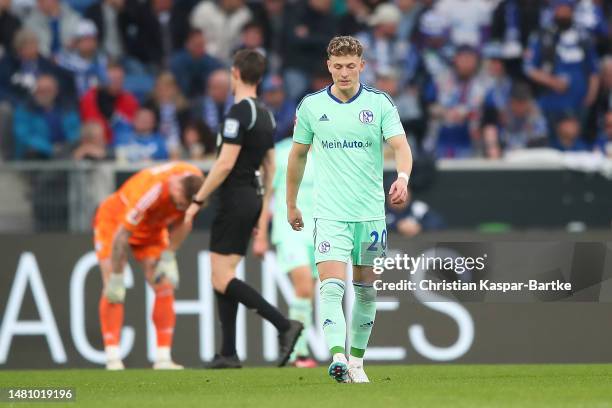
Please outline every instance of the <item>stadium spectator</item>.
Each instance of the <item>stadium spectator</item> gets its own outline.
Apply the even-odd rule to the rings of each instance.
[[[127,24],[127,17],[125,11],[125,0],[105,0],[92,4],[85,12],[85,17],[94,22],[97,28],[98,41],[102,50],[107,57],[113,60],[119,60],[124,57],[126,45],[125,44],[125,31]]]
[[[296,106],[294,102],[286,97],[282,77],[278,75],[273,75],[265,78],[261,86],[262,98],[264,103],[274,115],[276,126],[274,137],[275,143],[289,136],[293,130]]]
[[[167,66],[169,59],[174,52],[180,50],[183,46],[189,33],[189,9],[184,6],[182,2],[171,0],[153,0],[142,2],[135,0],[126,0],[126,21],[123,33],[126,43],[127,53],[146,65],[151,65],[156,68],[162,68]]]
[[[184,154],[184,158],[190,160],[202,160],[208,158],[214,158],[216,151],[216,134],[201,121],[194,121],[188,124],[183,133],[183,144],[185,148]]]
[[[0,0],[0,57],[7,53],[11,53],[15,51],[13,45],[14,45],[13,41],[14,37],[21,25],[21,23],[17,16],[12,13],[10,9],[11,5],[11,0]]]
[[[368,20],[368,24],[371,28],[371,30],[357,34],[357,39],[360,40],[364,47],[364,59],[366,63],[362,76],[363,82],[370,85],[374,84],[377,70],[385,70],[394,69],[399,65],[399,61],[403,58],[406,52],[405,48],[401,42],[397,41],[396,32],[402,16],[398,7],[390,3],[383,3],[378,6]]]
[[[579,118],[572,112],[568,111],[563,113],[560,117],[556,125],[556,134],[551,146],[563,152],[572,152],[587,151],[589,150],[588,146],[581,138],[581,130]]]
[[[539,29],[540,13],[542,6],[542,0],[502,0],[497,6],[493,12],[491,28],[491,40],[496,46],[500,48],[501,56],[504,60],[508,73],[514,78],[520,78],[524,76],[522,66],[523,54],[527,46],[530,34]]]
[[[46,57],[55,57],[64,49],[69,48],[70,42],[74,37],[74,32],[81,18],[77,13],[66,4],[58,0],[37,0],[36,6],[30,13],[24,22],[26,27],[35,32],[38,38],[40,47],[40,53]]]
[[[40,55],[36,33],[27,29],[22,29],[16,35],[14,41],[16,51],[14,55],[6,54],[0,61],[0,100],[5,100],[14,103],[25,101],[31,94],[35,87],[37,78],[43,74],[53,75],[57,80],[62,91],[60,97],[63,104],[76,103],[76,92],[74,88],[74,80],[71,74],[65,70],[57,66],[50,60]]]
[[[213,56],[220,59],[224,64],[228,64],[231,59],[231,51],[235,49],[239,43],[240,35],[243,26],[252,19],[252,13],[243,0],[219,0],[218,2],[210,0],[202,0],[194,9],[191,15],[191,25],[201,31],[206,37],[208,52]]]
[[[435,6],[438,11],[445,15],[450,22],[450,38],[454,45],[459,45],[468,44],[475,47],[480,47],[486,38],[485,34],[485,30],[489,28],[491,21],[493,2],[485,0],[439,0]]]
[[[248,49],[255,50],[259,51],[262,55],[266,55],[266,51],[264,47],[264,31],[263,27],[259,22],[251,21],[243,26],[240,37],[240,41],[234,52],[243,49]]]
[[[525,83],[518,82],[512,85],[508,102],[504,104],[485,108],[483,123],[483,133],[484,153],[487,158],[500,158],[503,152],[519,149],[544,146],[548,145],[548,130],[546,121],[534,100],[529,86]]]
[[[396,3],[401,13],[401,19],[397,31],[397,36],[400,41],[407,42],[411,40],[415,31],[418,27],[418,18],[424,6],[417,0],[397,0]]]
[[[412,193],[408,188],[408,197],[406,203],[400,207],[387,203],[386,221],[388,230],[395,231],[406,237],[413,237],[425,231],[431,231],[440,230],[446,228],[446,224],[442,216],[432,209],[429,205],[422,201],[418,200],[413,200]]]
[[[599,134],[601,130],[602,121],[606,113],[612,110],[612,56],[606,56],[602,61],[601,66],[600,81],[600,85],[597,97],[588,114],[587,119],[585,122],[586,129],[585,131],[587,140],[591,142],[595,140]]]
[[[20,160],[27,159],[44,159],[65,157],[72,144],[78,140],[80,122],[78,112],[70,108],[63,108],[58,100],[58,83],[52,75],[42,74],[36,81],[36,86],[32,99],[28,102],[19,104],[14,111],[13,130],[15,141],[15,158]]]
[[[371,13],[371,10],[366,0],[346,0],[347,13],[341,16],[338,21],[338,33],[341,35],[353,35],[368,29],[367,23]]]
[[[184,95],[191,99],[198,97],[206,90],[206,85],[209,77],[213,71],[224,67],[222,62],[208,53],[208,44],[201,30],[193,29],[189,34],[183,50],[177,51],[172,57],[170,63],[170,68],[176,79]]]
[[[609,158],[612,158],[612,110],[605,114],[603,122],[603,129],[596,142],[595,147],[600,150],[603,154]]]
[[[328,42],[336,33],[337,21],[332,12],[332,0],[309,0],[304,6],[295,10],[285,24],[287,30],[285,34],[287,39],[286,46],[283,55],[284,63],[283,67],[287,96],[295,101],[302,97],[309,85],[311,74],[324,65],[318,61],[325,61],[325,50]]]
[[[89,160],[96,161],[103,160],[109,157],[109,151],[104,136],[104,128],[97,122],[88,122],[83,124],[80,131],[80,139],[79,144],[72,153],[72,158],[77,161],[84,160]]]
[[[598,92],[597,59],[591,40],[585,32],[575,27],[573,20],[573,0],[553,0],[554,20],[551,26],[545,27],[532,36],[524,63],[525,72],[529,78],[541,87],[539,102],[550,124],[554,123],[556,118],[565,111],[570,110],[577,113],[581,116],[586,108],[590,107],[594,102]]]
[[[115,140],[114,145],[116,158],[120,162],[125,162],[134,163],[168,159],[168,151],[166,147],[166,143],[162,135],[155,131],[156,124],[155,115],[152,110],[145,108],[140,108],[136,113],[134,118],[133,125],[124,121],[120,121],[114,124]]]
[[[169,156],[173,159],[178,159],[181,155],[181,135],[190,120],[190,112],[187,100],[182,95],[174,77],[170,72],[164,72],[158,76],[153,93],[143,105],[155,113],[157,126],[157,130],[164,139]]]
[[[230,76],[228,71],[224,69],[220,69],[213,72],[208,79],[205,95],[197,100],[194,104],[193,112],[192,116],[204,122],[208,128],[214,131],[218,129],[224,115],[229,107],[233,103],[230,97]]]
[[[106,81],[106,71],[107,59],[98,51],[97,32],[96,26],[89,20],[83,19],[78,24],[75,30],[73,48],[69,51],[64,51],[57,57],[58,65],[73,73],[74,78],[78,95],[81,96],[91,88],[96,87]]]
[[[120,64],[111,63],[107,69],[107,74],[108,82],[101,87],[91,89],[83,95],[80,105],[81,115],[83,121],[97,121],[102,124],[105,129],[105,138],[107,143],[111,144],[113,140],[113,134],[111,125],[117,121],[131,122],[139,105],[135,97],[124,89],[124,71]]]
[[[471,156],[475,153],[476,143],[479,137],[478,132],[479,128],[480,112],[486,91],[483,82],[478,76],[480,61],[480,57],[476,49],[468,45],[459,46],[454,59],[452,72],[436,79],[436,102],[431,108],[432,118],[426,148],[430,150],[435,150],[438,157],[451,158],[458,158]],[[433,140],[437,140],[433,148]]]

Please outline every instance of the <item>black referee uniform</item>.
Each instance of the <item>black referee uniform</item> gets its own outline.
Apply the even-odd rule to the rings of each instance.
[[[263,186],[259,174],[259,169],[268,150],[274,147],[274,140],[275,122],[273,114],[256,99],[246,98],[231,107],[221,127],[217,142],[219,152],[223,143],[240,145],[242,147],[232,171],[218,190],[219,208],[212,224],[210,250],[220,254],[234,254],[245,255],[249,244],[253,229],[256,225],[262,209]]]

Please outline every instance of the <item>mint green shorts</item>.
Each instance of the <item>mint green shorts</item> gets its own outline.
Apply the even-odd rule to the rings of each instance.
[[[314,233],[315,259],[316,264],[325,261],[338,261],[347,263],[350,259],[353,265],[368,266],[373,266],[375,258],[384,257],[386,253],[387,241],[386,220],[380,220],[360,222],[347,222],[315,219]]]

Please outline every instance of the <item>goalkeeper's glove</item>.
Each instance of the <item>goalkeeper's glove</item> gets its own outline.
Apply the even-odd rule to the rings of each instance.
[[[162,252],[159,262],[156,267],[154,278],[155,283],[159,283],[164,276],[171,284],[172,284],[174,288],[178,288],[179,280],[179,275],[178,266],[176,261],[175,252],[170,250],[166,250]]]
[[[116,273],[112,273],[108,282],[105,288],[104,294],[108,301],[112,303],[123,303],[125,298],[126,290],[124,283],[124,279],[123,274]]]

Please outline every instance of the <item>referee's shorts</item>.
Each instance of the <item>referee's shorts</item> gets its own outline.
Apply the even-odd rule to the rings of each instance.
[[[211,232],[210,251],[221,254],[236,254],[244,256],[246,254],[253,231],[256,225],[262,209],[262,197],[258,195],[256,187],[247,185],[245,186],[223,187],[219,190],[219,204],[217,212],[212,225]]]

